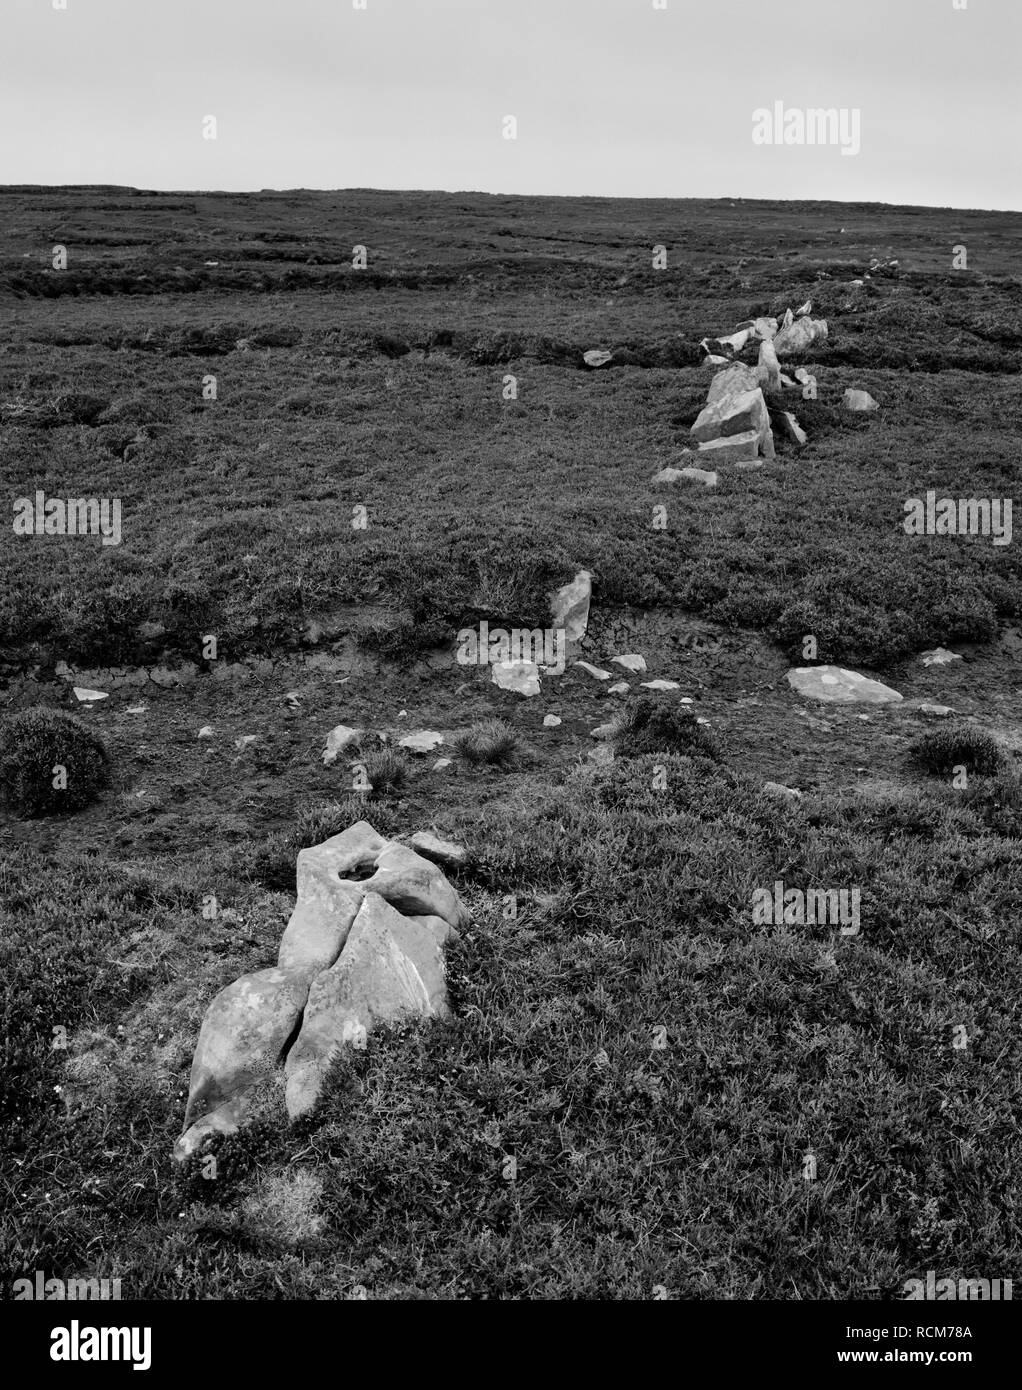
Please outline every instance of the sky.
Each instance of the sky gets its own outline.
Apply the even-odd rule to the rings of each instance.
[[[645,197],[807,198],[1022,210],[1022,0],[0,0],[0,184],[116,184],[158,189],[373,188]],[[838,143],[755,143],[752,132],[779,104],[791,140],[806,108],[845,110],[848,155]]]

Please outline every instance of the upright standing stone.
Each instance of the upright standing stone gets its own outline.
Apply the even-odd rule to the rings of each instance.
[[[586,634],[591,598],[591,576],[588,570],[580,570],[572,581],[550,595],[552,625],[556,629],[564,629],[566,642],[579,641]]]

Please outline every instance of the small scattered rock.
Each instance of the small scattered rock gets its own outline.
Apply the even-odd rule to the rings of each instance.
[[[198,732],[197,737],[201,739],[214,738],[214,730],[212,726],[206,725],[201,728]]]
[[[676,690],[681,688],[679,683],[673,681],[662,679],[651,680],[640,684],[645,688],[657,691],[663,691]]]
[[[543,726],[550,728],[560,726],[562,721],[557,715],[549,714],[543,718]]]
[[[802,798],[802,794],[799,790],[771,781],[766,781],[763,786],[764,791],[772,794],[779,795],[792,800]]]
[[[110,697],[107,692],[75,686],[72,691],[80,703],[93,703]]]
[[[789,439],[801,446],[807,445],[808,440],[807,436],[799,424],[794,414],[790,412],[780,412],[779,421],[783,432]]]
[[[612,663],[619,665],[630,672],[645,672],[647,668],[646,660],[639,654],[623,654],[612,658]]]
[[[433,751],[444,742],[444,734],[436,731],[421,730],[399,739],[399,746],[417,754],[426,754]]]
[[[580,668],[593,678],[602,682],[611,679],[611,673],[595,666],[585,661],[579,660],[574,663],[576,667]]]
[[[924,666],[944,665],[954,661],[964,659],[961,655],[939,646],[938,648],[921,653],[921,661]]]
[[[607,688],[607,695],[617,695],[629,693],[630,685],[626,682],[620,681]]]
[[[323,765],[331,765],[336,761],[338,754],[357,742],[365,732],[361,729],[339,724],[328,735],[322,757]]]
[[[615,756],[613,747],[610,743],[602,742],[588,753],[588,759],[598,766],[607,766],[613,762]]]
[[[948,718],[957,712],[951,707],[942,704],[926,703],[920,703],[916,708],[916,713],[927,718]]]
[[[249,744],[256,741],[258,736],[252,735],[244,735],[235,740],[235,746],[239,751],[243,751]]]
[[[873,412],[879,409],[878,402],[867,392],[863,390],[848,388],[844,393],[842,404],[845,409],[856,413]]]
[[[620,728],[616,722],[608,722],[601,725],[590,731],[590,737],[600,740],[614,739]]]
[[[591,368],[597,368],[605,365],[612,360],[613,355],[610,351],[602,350],[588,350],[583,354],[583,358],[587,366]]]
[[[467,858],[467,850],[457,843],[445,840],[427,831],[419,831],[411,836],[411,845],[416,851],[432,861],[443,866],[463,865]]]
[[[540,686],[539,667],[534,663],[525,659],[493,663],[491,667],[491,682],[504,690],[520,694],[525,697],[531,697],[540,694]]]
[[[441,771],[452,765],[453,760],[448,758],[440,758],[433,764],[433,771]]]

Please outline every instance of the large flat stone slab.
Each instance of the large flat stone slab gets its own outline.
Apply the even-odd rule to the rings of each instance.
[[[822,665],[814,667],[792,669],[787,674],[788,681],[799,693],[810,698],[832,703],[859,703],[878,704],[899,703],[903,698],[900,693],[882,683],[855,672],[832,665]]]

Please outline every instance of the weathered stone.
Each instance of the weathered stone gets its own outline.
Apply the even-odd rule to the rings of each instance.
[[[703,443],[752,431],[758,435],[763,431],[764,419],[768,414],[761,390],[758,388],[722,398],[703,408],[690,430],[693,440]]]
[[[921,654],[921,661],[924,666],[929,666],[949,664],[954,661],[964,659],[961,655],[939,646],[938,648],[926,651]]]
[[[441,917],[434,915],[409,915],[405,919],[410,922],[419,924],[430,929],[439,947],[445,947],[448,943],[460,940],[460,933]]]
[[[431,929],[404,916],[372,891],[364,900],[339,961],[316,978],[310,991],[299,1036],[290,1051],[285,1067],[287,1110],[292,1119],[308,1113],[317,1103],[333,1057],[347,1044],[358,1044],[373,1028],[413,1018],[443,1018],[449,1013],[442,952]]]
[[[610,764],[614,761],[615,755],[613,747],[610,743],[602,742],[588,753],[588,759],[598,766],[606,766]]]
[[[491,682],[502,689],[516,693],[526,697],[531,697],[540,693],[540,679],[538,666],[533,662],[525,660],[512,660],[493,663],[491,667]]]
[[[597,368],[611,362],[613,354],[605,350],[594,350],[587,351],[582,355],[586,365],[592,368]]]
[[[569,642],[579,641],[585,634],[588,622],[591,597],[591,576],[589,571],[581,570],[570,583],[550,595],[552,625],[556,630],[564,629],[565,640]]]
[[[369,822],[362,820],[354,823],[344,831],[317,845],[300,852],[298,861],[302,863],[302,856],[320,857],[329,862],[331,870],[339,877],[362,878],[367,870],[375,866],[379,855],[391,842],[376,832]]]
[[[405,846],[389,840],[376,857],[376,872],[360,884],[364,892],[378,894],[403,913],[414,915],[438,915],[456,928],[467,924],[470,919],[456,892],[437,866]]]
[[[438,731],[421,730],[399,739],[399,747],[417,754],[426,754],[433,751],[444,742],[444,735]]]
[[[779,362],[772,341],[765,339],[760,343],[757,371],[757,380],[760,387],[764,390],[779,391],[781,387]]]
[[[689,466],[678,471],[678,477],[700,482],[708,487],[715,487],[718,483],[718,475],[716,471],[703,469],[695,466]]]
[[[278,957],[278,967],[306,976],[307,982],[320,971],[332,965],[339,955],[352,923],[361,905],[363,893],[358,883],[341,878],[341,866],[346,874],[365,866],[365,861],[353,867],[348,846],[330,849],[339,836],[318,846],[300,851],[297,858],[297,901],[281,939]],[[375,852],[370,862],[375,863]]]
[[[80,703],[94,703],[104,699],[109,698],[108,692],[75,686],[72,691]]]
[[[870,413],[879,409],[879,405],[869,393],[863,390],[848,388],[844,393],[842,404],[844,408],[850,411],[860,413]]]
[[[807,315],[793,320],[790,324],[785,324],[778,332],[773,341],[777,356],[787,355],[804,350],[815,342],[826,342],[828,334],[828,326],[826,320],[814,320]]]
[[[593,678],[602,681],[611,679],[611,673],[595,666],[585,661],[579,660],[573,664],[578,668],[580,668]]]
[[[699,455],[711,459],[716,465],[731,464],[744,460],[759,460],[760,434],[753,429],[740,434],[713,440],[700,444]]]
[[[236,1133],[250,1114],[249,1091],[245,1090],[195,1121],[176,1141],[173,1151],[173,1158],[180,1165],[202,1150],[207,1139],[216,1134],[230,1135]]]
[[[790,412],[780,412],[777,418],[780,427],[787,438],[801,446],[807,444],[808,440],[807,436],[799,424],[794,414]]]
[[[322,758],[324,765],[330,765],[336,761],[338,754],[358,742],[364,733],[362,729],[339,724],[332,729],[328,735]]]
[[[622,695],[628,693],[631,687],[627,682],[621,681],[607,688],[607,695]]]
[[[645,672],[647,668],[645,659],[639,654],[632,653],[616,656],[611,659],[612,664],[617,664],[630,672]]]
[[[916,713],[921,716],[928,718],[937,718],[939,719],[948,718],[957,712],[953,708],[945,705],[924,702],[916,706]]]
[[[467,852],[464,846],[441,838],[428,831],[419,831],[411,836],[411,845],[417,853],[437,864],[452,866],[463,864],[467,858]]]
[[[226,1104],[234,1101],[247,1087],[264,1077],[276,1066],[305,1006],[309,981],[301,975],[278,967],[247,974],[220,992],[209,1005],[202,1024],[191,1071],[189,1094],[184,1120],[184,1129]],[[192,1146],[179,1142],[181,1157]],[[227,1117],[235,1119],[237,1110]]]
[[[600,725],[596,728],[590,731],[590,737],[600,740],[604,740],[613,739],[619,731],[619,725],[615,722],[611,721]]]
[[[775,795],[784,797],[785,799],[794,800],[801,799],[802,793],[796,789],[771,781],[766,781],[763,786],[763,791]]]
[[[281,941],[278,966],[243,977],[218,995],[207,1010],[196,1049],[183,1134],[173,1152],[179,1162],[198,1151],[212,1133],[233,1133],[248,1117],[258,1098],[258,1086],[282,1059],[314,988],[321,1006],[334,998],[321,982],[343,978],[376,1000],[381,1007],[369,1010],[366,1025],[384,1016],[403,990],[423,1012],[440,1012],[440,1001],[446,1008],[441,948],[470,917],[438,866],[408,847],[383,838],[364,820],[324,843],[298,855],[296,905]],[[291,1070],[306,1071],[288,1086],[306,1099],[322,1078],[329,1055],[310,1056],[307,1048]],[[344,1040],[359,1036],[358,1022],[341,1011],[337,1018],[324,1018],[322,1007],[307,1031],[308,1011],[299,1038],[328,1031]],[[422,831],[419,845],[451,860],[465,851]]]
[[[815,667],[791,669],[787,674],[788,681],[800,694],[827,702],[884,704],[900,702],[903,697],[890,687],[855,672],[830,665],[823,665]]]
[[[723,335],[713,339],[704,340],[704,342],[714,343],[731,348],[734,354],[740,353],[748,341],[751,330],[746,328],[737,331],[729,335]]]
[[[657,691],[664,691],[680,689],[680,684],[673,681],[662,679],[651,680],[640,684],[645,688]]]
[[[556,727],[561,725],[562,721],[559,717],[552,714],[547,714],[543,720],[543,727]]]
[[[739,362],[730,365],[713,376],[708,389],[706,406],[714,405],[721,401],[757,389],[758,381],[756,369]]]

